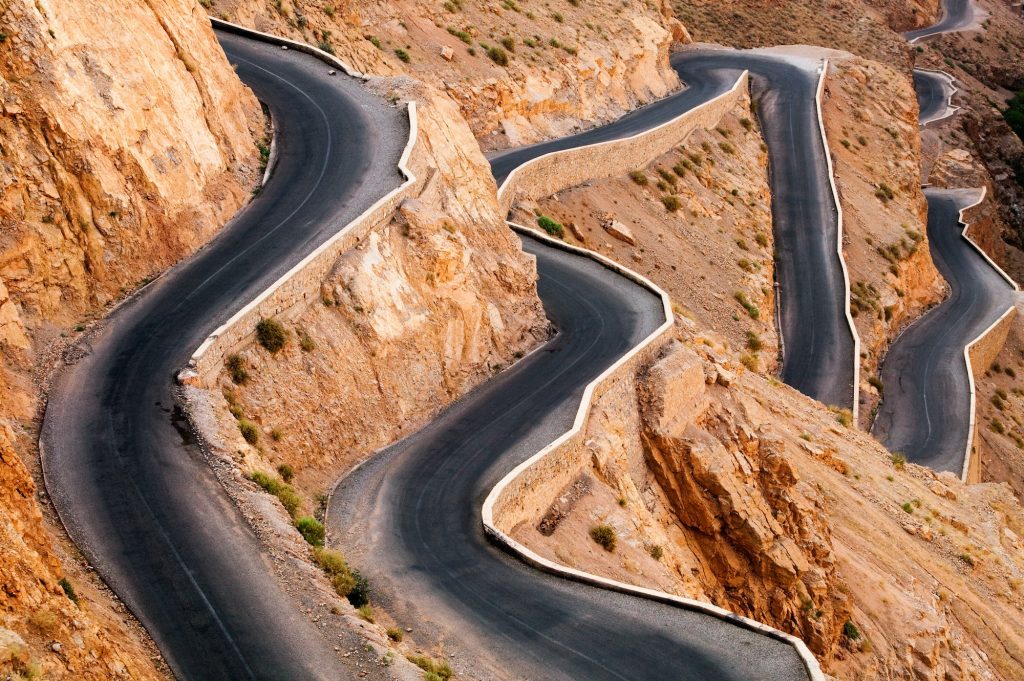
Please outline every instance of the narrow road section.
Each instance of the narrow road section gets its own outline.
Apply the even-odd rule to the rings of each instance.
[[[523,247],[538,258],[539,292],[550,320],[560,331],[553,340],[448,409],[427,428],[379,453],[337,485],[328,510],[329,543],[339,546],[368,577],[378,599],[401,626],[412,627],[417,641],[444,646],[460,678],[495,679],[608,680],[807,679],[804,667],[793,647],[719,619],[639,598],[573,583],[538,571],[504,553],[485,537],[480,520],[480,505],[495,483],[509,470],[570,428],[586,384],[659,326],[664,318],[660,300],[651,292],[587,258],[570,254],[525,238]]]
[[[911,461],[941,471],[949,471],[961,476],[969,434],[970,388],[963,348],[995,321],[1015,302],[1016,294],[1012,287],[962,235],[963,225],[959,218],[959,209],[976,201],[978,190],[927,189],[925,193],[928,203],[928,235],[932,258],[951,288],[950,296],[907,329],[892,345],[884,360],[881,372],[884,395],[871,431],[890,451],[901,452]]]
[[[697,49],[675,53],[670,60],[687,89],[635,111],[610,124],[568,137],[495,154],[490,158],[493,174],[500,185],[518,165],[550,152],[631,136],[663,123],[727,90],[744,69],[751,73],[753,95],[758,104],[757,113],[768,148],[780,316],[779,324],[785,348],[781,378],[794,388],[829,405],[852,408],[854,400],[855,351],[853,335],[845,315],[846,286],[837,249],[838,217],[831,190],[815,103],[818,76],[816,60],[789,58],[765,52]]]
[[[956,92],[952,77],[943,72],[914,69],[913,74],[913,81],[919,108],[919,123],[923,126],[940,121],[954,114],[958,109],[951,104],[952,95]]]
[[[973,0],[942,0],[942,15],[940,20],[933,25],[904,33],[904,37],[912,44],[920,40],[944,33],[966,30],[972,27],[978,20],[979,10]]]
[[[40,440],[46,487],[73,540],[103,577],[149,630],[178,679],[341,679],[348,675],[329,645],[280,588],[249,526],[219,485],[177,413],[173,375],[212,330],[378,198],[401,183],[396,164],[409,134],[405,113],[368,94],[353,78],[328,75],[325,64],[307,55],[223,33],[217,35],[239,76],[269,108],[276,123],[279,156],[272,176],[262,191],[209,245],[146,288],[80,344],[83,356],[60,373],[50,395]]]

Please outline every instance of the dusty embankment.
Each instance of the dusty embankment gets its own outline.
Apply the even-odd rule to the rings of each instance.
[[[593,406],[587,438],[591,456],[576,482],[565,490],[548,490],[553,505],[544,516],[516,528],[515,537],[555,561],[612,578],[710,601],[802,636],[832,675],[842,679],[1018,678],[1024,643],[1014,624],[1022,602],[1024,512],[1006,486],[964,486],[954,477],[896,461],[875,441],[838,423],[835,414],[791,389],[746,370],[720,337],[677,317],[679,343],[669,346],[658,360],[639,373],[635,384],[607,393]],[[611,552],[591,537],[603,525],[597,538],[615,537]]]
[[[767,155],[748,96],[744,95],[734,110],[721,119],[715,130],[695,130],[683,143],[647,166],[617,178],[590,182],[532,204],[518,204],[511,218],[534,227],[548,217],[560,224],[563,240],[595,250],[649,277],[670,294],[680,312],[720,331],[734,348],[745,348],[747,364],[770,373],[776,369],[778,357],[773,272],[770,191],[768,185]],[[749,312],[735,296],[738,291],[752,307]]]
[[[284,0],[274,6],[261,0],[218,0],[210,9],[211,14],[263,30],[268,30],[329,49],[363,71],[383,75],[409,74],[438,88],[456,101],[484,149],[506,148],[557,136],[613,119],[678,87],[678,79],[667,61],[670,42],[689,39],[666,2],[596,0],[582,4],[576,1],[540,6],[508,0],[487,5],[456,0],[431,3],[413,0],[385,3],[350,4]]]
[[[30,678],[158,678],[167,675],[146,635],[88,570],[59,527],[38,482],[35,418],[46,373],[59,361],[63,338],[141,282],[201,245],[245,202],[261,170],[256,140],[263,135],[263,121],[257,101],[232,73],[202,13],[190,2],[125,2],[116,7],[79,2],[31,3],[17,0],[0,10],[0,136],[3,140],[0,185],[0,353],[0,513],[6,520],[0,529],[0,673]]]

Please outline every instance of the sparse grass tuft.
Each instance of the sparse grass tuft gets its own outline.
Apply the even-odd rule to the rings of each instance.
[[[394,49],[394,53],[403,63],[411,63],[411,58],[408,52],[402,48]]]
[[[617,541],[617,536],[614,528],[606,524],[600,524],[592,527],[589,532],[591,538],[605,550],[609,552],[614,552]]]
[[[387,629],[386,634],[389,639],[394,642],[399,643],[403,640],[404,636],[403,632],[400,628],[396,627],[391,627]]]
[[[296,520],[295,525],[296,528],[307,542],[315,547],[323,547],[325,536],[325,528],[319,521],[310,516],[305,516]]]
[[[897,470],[901,470],[905,469],[906,459],[905,455],[901,452],[896,451],[892,453],[890,457],[890,461]]]
[[[630,179],[635,183],[640,186],[646,186],[649,182],[647,176],[640,170],[630,171],[629,175]]]
[[[424,671],[424,681],[447,681],[452,678],[453,672],[450,666],[445,662],[438,662],[428,657],[420,655],[407,656],[408,660]]]
[[[661,197],[661,201],[668,212],[677,212],[681,206],[681,201],[677,195],[666,195]]]
[[[247,418],[241,417],[243,418],[238,419],[238,427],[244,439],[251,445],[255,445],[259,439],[259,430],[258,426]]]
[[[231,354],[226,359],[225,364],[232,380],[235,384],[242,385],[246,384],[249,378],[249,375],[245,360],[239,354]]]
[[[60,578],[59,584],[67,597],[76,604],[78,604],[78,597],[70,581],[66,578]]]

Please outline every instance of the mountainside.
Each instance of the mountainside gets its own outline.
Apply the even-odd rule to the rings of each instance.
[[[261,168],[256,141],[264,133],[259,104],[232,72],[200,8],[187,0],[129,1],[112,5],[73,1],[31,2],[16,0],[0,8],[0,256],[0,519],[0,674],[17,678],[146,679],[165,676],[147,636],[84,567],[41,501],[47,499],[30,472],[37,471],[34,415],[39,405],[40,374],[54,364],[49,345],[149,277],[201,245],[246,201]]]

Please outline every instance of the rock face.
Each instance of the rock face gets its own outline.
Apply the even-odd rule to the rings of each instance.
[[[245,465],[270,468],[285,463],[293,467],[299,487],[311,496],[326,489],[358,459],[422,425],[427,418],[547,336],[547,326],[535,289],[536,266],[498,215],[494,180],[454,102],[421,86],[405,86],[400,93],[418,100],[419,146],[428,159],[414,157],[414,172],[429,178],[421,195],[403,202],[392,224],[369,235],[359,246],[343,254],[321,286],[321,299],[300,315],[292,338],[307,339],[305,351],[296,341],[274,356],[255,344],[241,354],[251,377],[245,385],[235,385],[226,371],[221,383],[230,401],[268,433],[277,430],[282,437],[261,439],[260,453],[242,442],[228,403],[218,397],[224,430],[251,459]]]
[[[141,279],[176,261],[208,239],[245,201],[259,165],[254,135],[263,133],[258,103],[232,72],[199,6],[188,0],[129,1],[117,4],[80,2],[37,3],[16,0],[1,9],[5,39],[0,45],[0,223],[0,341],[16,349],[46,320],[65,325],[137,285]]]
[[[163,677],[144,635],[66,551],[67,543],[55,539],[37,504],[37,489],[30,472],[39,386],[28,375],[49,342],[61,331],[201,245],[245,202],[258,174],[259,159],[255,141],[264,129],[258,103],[232,72],[198,5],[188,0],[128,0],[116,3],[12,1],[0,7],[0,302],[0,678],[146,679]]]
[[[485,150],[520,145],[610,120],[679,86],[677,77],[667,60],[671,42],[689,42],[687,31],[673,16],[669,3],[607,0],[536,7],[510,0],[492,4],[406,0],[384,3],[350,3],[344,7],[305,0],[286,0],[275,7],[261,0],[218,0],[215,9],[226,17],[265,30],[271,30],[329,48],[366,72],[382,75],[407,73],[434,85],[455,99]]]
[[[1022,678],[1024,642],[1017,625],[1024,581],[1024,510],[1006,485],[963,485],[956,476],[897,462],[871,437],[840,424],[835,413],[787,387],[744,369],[722,339],[677,317],[676,336],[632,385],[624,379],[602,395],[592,408],[585,441],[590,455],[569,489],[549,490],[553,511],[514,527],[513,536],[546,558],[621,581],[713,602],[803,637],[833,678],[870,681]],[[618,537],[614,553],[604,550],[588,536],[595,524],[611,525]]]
[[[801,483],[781,441],[759,435],[747,426],[740,407],[719,403],[709,410],[705,387],[705,368],[696,353],[677,344],[642,377],[642,437],[646,461],[682,527],[703,577],[703,590],[716,602],[799,635],[818,655],[830,655],[852,608],[842,589],[828,525],[821,518],[821,497],[813,488]]]

